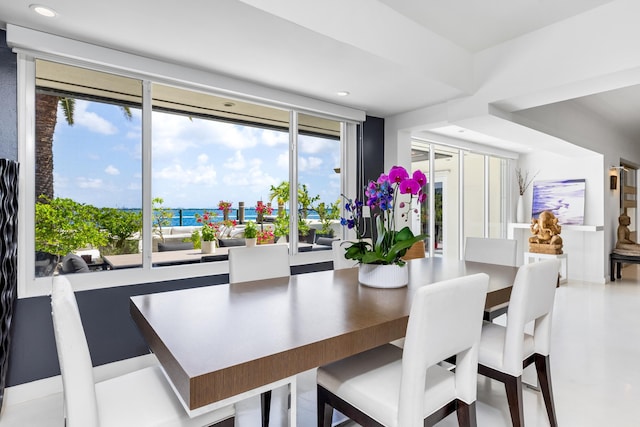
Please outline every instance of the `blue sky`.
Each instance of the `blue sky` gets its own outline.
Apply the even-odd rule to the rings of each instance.
[[[231,200],[236,208],[239,201],[244,201],[247,207],[254,207],[257,200],[268,200],[269,187],[288,179],[288,133],[198,119],[164,113],[154,112],[152,120],[153,158],[153,195],[164,199],[164,206],[175,208],[195,208],[216,207],[219,200]],[[59,110],[54,142],[54,185],[56,197],[65,197],[102,207],[136,208],[141,206],[141,110],[132,110],[133,118],[129,121],[118,106],[76,100],[75,126],[69,126]],[[339,196],[339,175],[332,170],[340,165],[338,141],[312,137],[299,136],[299,182],[307,184],[311,195],[319,194],[324,202],[334,202]]]

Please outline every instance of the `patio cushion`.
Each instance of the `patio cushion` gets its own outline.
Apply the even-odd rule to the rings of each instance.
[[[220,239],[218,240],[220,248],[221,247],[246,246],[245,239],[243,238],[230,238],[228,239]]]
[[[62,263],[62,270],[64,274],[77,273],[88,272],[90,271],[86,262],[78,255],[70,253],[63,258]]]

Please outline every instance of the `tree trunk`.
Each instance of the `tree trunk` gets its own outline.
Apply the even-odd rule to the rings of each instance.
[[[54,195],[53,178],[53,139],[55,128],[57,121],[57,110],[59,101],[59,97],[45,94],[36,94],[36,120],[35,131],[36,145],[35,192],[36,200],[41,194],[53,200]]]

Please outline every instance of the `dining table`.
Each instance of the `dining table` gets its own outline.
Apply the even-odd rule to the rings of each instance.
[[[419,288],[440,281],[483,272],[490,276],[485,308],[508,302],[517,267],[504,266],[440,258],[423,258],[408,261],[409,284],[401,288],[387,289],[368,287],[358,282],[358,268],[331,270],[239,283],[215,285],[130,297],[130,313],[151,350],[157,357],[168,379],[187,411],[195,413],[204,408],[212,408],[221,403],[233,402],[234,396],[244,396],[252,390],[265,390],[267,385],[285,381],[297,374],[404,337],[414,292]]]

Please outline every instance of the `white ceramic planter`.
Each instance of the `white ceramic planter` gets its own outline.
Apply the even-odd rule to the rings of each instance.
[[[245,238],[245,243],[247,247],[252,247],[256,246],[257,238]]]
[[[360,264],[359,267],[358,278],[360,283],[369,287],[382,288],[397,288],[405,286],[408,284],[408,267],[405,263],[404,267],[393,264],[389,265],[365,264]]]
[[[205,254],[210,254],[215,253],[216,246],[215,241],[202,241],[201,244],[201,252]]]

